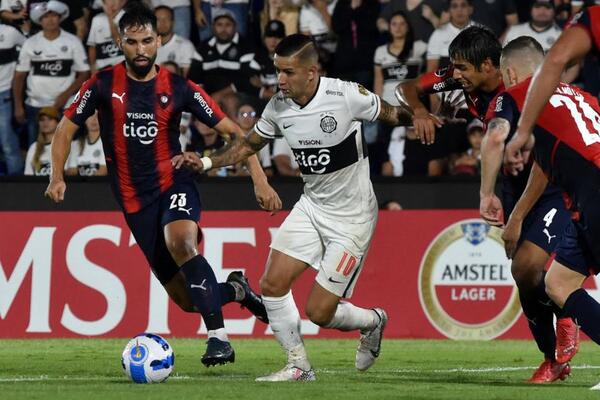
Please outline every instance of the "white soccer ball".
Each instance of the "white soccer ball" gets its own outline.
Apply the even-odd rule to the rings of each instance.
[[[165,381],[170,375],[173,369],[174,363],[174,354],[172,349],[168,342],[161,336],[149,333],[143,333],[132,338],[125,347],[122,354],[122,366],[126,375],[136,383],[159,383]]]

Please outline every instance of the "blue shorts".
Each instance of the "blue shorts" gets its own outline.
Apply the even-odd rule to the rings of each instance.
[[[167,248],[164,237],[164,226],[176,220],[190,220],[198,223],[200,216],[201,205],[198,192],[193,183],[180,183],[175,184],[155,201],[136,213],[124,214],[128,225],[140,248],[144,254],[154,274],[163,285],[170,281],[179,269]]]
[[[571,213],[566,209],[562,197],[558,194],[555,194],[541,197],[523,221],[523,225],[520,242],[526,240],[535,244],[544,250],[549,254],[553,252],[560,241],[565,229],[571,222]]]
[[[573,221],[566,229],[561,241],[557,247],[556,252],[555,260],[568,268],[585,276],[594,275],[600,273],[600,212],[590,208],[590,212],[582,215],[578,221]]]

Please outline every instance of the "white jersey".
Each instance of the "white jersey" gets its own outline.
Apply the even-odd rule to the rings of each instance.
[[[9,25],[1,24],[0,27],[0,93],[11,89],[14,77],[14,74],[16,63],[18,56],[18,48],[25,42],[25,36],[15,28]]]
[[[394,94],[395,87],[405,80],[417,78],[423,69],[424,61],[424,57],[427,51],[427,44],[420,40],[414,42],[412,52],[405,61],[399,61],[397,56],[393,54],[389,51],[389,45],[387,44],[378,47],[375,52],[374,57],[374,64],[382,68],[383,82],[382,99],[391,104],[395,105],[399,104]]]
[[[94,47],[96,50],[96,69],[101,69],[107,66],[116,65],[124,60],[123,54],[114,40],[111,33],[108,16],[104,13],[95,15],[92,20],[87,42],[87,46]]]
[[[22,9],[27,7],[27,0],[1,0],[0,5],[0,11],[8,11],[13,12],[22,10]]]
[[[193,58],[199,59],[200,57],[196,52],[195,48],[192,42],[176,34],[175,33],[167,43],[158,48],[156,63],[161,64],[167,61],[175,62],[180,68],[186,68],[190,66]]]
[[[172,9],[178,7],[190,7],[191,5],[191,1],[189,0],[152,0],[151,3],[153,8],[155,8],[159,6],[166,6],[172,8]]]
[[[64,92],[74,81],[76,72],[90,71],[84,48],[79,38],[61,29],[59,36],[51,41],[45,38],[42,31],[25,40],[20,52],[16,70],[22,72],[28,72],[26,92],[27,96],[25,103],[34,107],[52,106],[57,96]]]
[[[533,29],[530,23],[524,23],[509,27],[503,46],[504,45],[520,36],[528,36],[534,38],[542,47],[545,51],[549,50],[561,34],[562,30],[557,24],[553,24],[546,29],[540,32]]]
[[[89,142],[89,138],[85,138],[82,152],[81,145],[81,141],[77,140],[72,142],[72,150],[69,157],[68,165],[71,167],[77,167],[79,177],[80,176],[92,176],[96,174],[100,167],[106,165],[105,157],[102,145],[102,142],[99,137],[94,143]]]
[[[49,176],[51,173],[51,143],[44,144],[44,146],[39,158],[40,164],[40,168],[37,172],[34,168],[33,163],[37,142],[33,142],[30,146],[27,153],[26,158],[24,171],[24,175]],[[76,148],[73,141],[71,144],[71,153],[65,164],[65,170],[76,166],[71,155]]]
[[[449,22],[442,25],[433,32],[429,39],[428,45],[427,58],[428,60],[449,59],[449,51],[448,49],[450,44],[461,31],[476,24],[471,20],[465,27],[459,28]]]
[[[318,209],[330,216],[346,218],[348,222],[359,223],[372,220],[377,211],[377,205],[369,175],[369,164],[367,156],[367,146],[362,133],[362,120],[373,121],[378,117],[381,105],[379,97],[357,84],[336,79],[321,77],[315,95],[303,108],[291,99],[285,99],[280,91],[272,97],[255,127],[255,131],[264,138],[272,139],[283,136],[291,147],[305,182],[304,193],[307,199]]]

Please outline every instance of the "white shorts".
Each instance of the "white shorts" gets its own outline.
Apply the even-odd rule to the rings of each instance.
[[[302,196],[279,229],[271,244],[271,248],[308,264],[318,271],[316,280],[323,288],[336,295],[343,298],[350,298],[359,275],[362,269],[376,224],[378,210],[374,210],[372,219],[364,223],[348,223],[338,218],[332,219],[312,205],[309,200]]]

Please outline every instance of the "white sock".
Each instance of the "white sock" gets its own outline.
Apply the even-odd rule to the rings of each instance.
[[[281,297],[274,297],[262,296],[263,301],[269,318],[269,323],[276,338],[281,345],[287,352],[289,362],[294,362],[294,365],[304,370],[310,370],[310,364],[306,356],[300,330],[300,325],[301,321],[299,312],[293,298],[292,291]]]
[[[225,328],[221,328],[214,330],[210,330],[207,332],[207,336],[209,339],[213,337],[215,337],[220,340],[229,342],[229,340],[225,330]]]
[[[325,327],[336,329],[343,331],[350,331],[358,329],[362,331],[370,330],[376,327],[379,322],[379,316],[374,310],[370,309],[359,308],[348,302],[340,302],[332,319]]]

